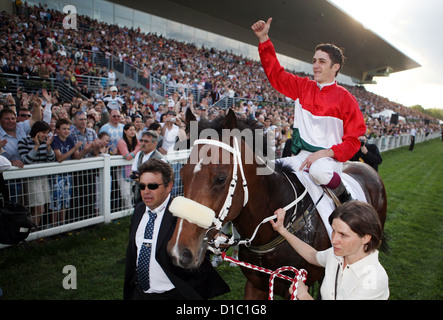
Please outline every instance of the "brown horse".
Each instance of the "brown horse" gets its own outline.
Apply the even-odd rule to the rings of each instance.
[[[184,187],[184,197],[191,199],[213,210],[219,219],[222,210],[226,216],[218,220],[220,224],[232,221],[241,238],[250,239],[259,224],[266,218],[273,215],[275,210],[284,207],[298,196],[300,201],[287,211],[285,223],[295,235],[318,250],[324,250],[331,246],[327,232],[310,196],[299,197],[305,189],[301,182],[285,168],[278,168],[269,175],[257,175],[257,169],[264,166],[263,159],[258,156],[248,163],[245,159],[254,147],[245,143],[244,139],[236,139],[231,137],[223,144],[213,145],[197,144],[193,149],[187,164],[181,168],[181,177]],[[306,285],[310,286],[323,277],[323,269],[309,264],[294,251],[273,229],[270,223],[262,223],[250,245],[240,245],[239,260],[272,270],[285,266],[293,266],[298,269],[305,269],[308,273]],[[168,251],[174,263],[184,268],[196,268],[204,259],[208,245],[218,232],[217,228],[199,226],[190,219],[179,218],[173,235],[168,245]],[[385,221],[387,203],[384,185],[377,172],[364,163],[345,163],[344,170],[360,183],[370,204],[372,204],[378,213],[383,225]],[[246,278],[245,299],[267,299],[269,275],[242,267],[242,271]],[[230,110],[218,128],[214,127],[219,133],[223,129],[232,129],[243,126],[249,128],[241,121],[237,121],[235,114]],[[288,288],[290,284],[287,280],[276,279],[273,292],[285,298],[289,298]],[[238,166],[241,170],[235,169],[236,143],[240,154]],[[226,200],[232,197],[226,212]],[[228,161],[222,161],[222,157],[228,157]]]

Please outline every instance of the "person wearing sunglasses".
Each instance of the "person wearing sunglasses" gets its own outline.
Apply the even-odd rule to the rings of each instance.
[[[16,119],[17,123],[19,122],[23,122],[27,120],[33,116],[28,108],[20,108],[17,115]]]
[[[158,143],[159,137],[156,131],[144,131],[140,140],[140,151],[136,155],[131,169],[132,171],[131,179],[138,180],[138,171],[140,166],[145,162],[151,159],[164,159],[163,155],[158,151],[156,149]],[[140,194],[140,190],[138,184],[134,184],[134,200],[136,204],[142,201]]]
[[[228,286],[212,266],[209,259],[205,259],[199,269],[191,272],[174,265],[167,251],[167,245],[174,231],[177,218],[168,210],[173,197],[170,195],[174,182],[174,176],[172,166],[161,159],[151,159],[139,166],[139,185],[142,201],[136,205],[131,223],[127,249],[123,298],[127,300],[135,300],[208,299],[229,292]]]

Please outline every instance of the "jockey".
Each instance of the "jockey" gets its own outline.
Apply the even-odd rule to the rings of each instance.
[[[267,22],[261,20],[253,24],[252,29],[260,40],[258,48],[262,65],[270,83],[276,90],[295,101],[294,118],[291,153],[296,156],[280,159],[285,164],[289,164],[295,171],[302,170],[308,171],[314,182],[330,189],[342,203],[352,199],[341,179],[342,163],[350,159],[359,149],[361,144],[358,137],[366,133],[366,127],[362,113],[354,96],[336,83],[335,79],[344,62],[344,56],[341,49],[332,44],[321,44],[316,47],[313,59],[313,67],[314,81],[307,78],[301,78],[285,71],[277,59],[274,47],[268,35],[272,18],[269,18]]]

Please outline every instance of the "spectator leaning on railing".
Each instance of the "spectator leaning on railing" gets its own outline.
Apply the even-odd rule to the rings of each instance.
[[[50,130],[49,125],[43,121],[37,121],[32,125],[29,136],[28,136],[19,140],[18,145],[18,151],[24,164],[31,164],[52,162],[56,160],[55,154],[51,146],[53,136],[48,134]],[[33,215],[34,222],[38,227],[43,213],[44,213],[45,205],[50,202],[50,188],[48,178],[47,176],[41,176],[39,177],[34,177],[28,181],[28,200],[29,206]]]

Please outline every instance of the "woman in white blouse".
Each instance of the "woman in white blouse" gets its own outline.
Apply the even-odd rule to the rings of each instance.
[[[274,229],[280,233],[303,258],[311,264],[325,268],[325,276],[321,288],[321,298],[331,300],[363,300],[389,299],[388,275],[378,260],[378,248],[381,242],[383,231],[377,215],[373,207],[366,203],[358,201],[349,201],[336,209],[328,219],[333,231],[331,237],[332,247],[324,251],[318,251],[289,232],[283,225],[285,213],[283,209],[276,209],[277,221],[270,221]],[[297,299],[302,300],[314,299],[309,294],[306,285],[300,280],[297,293]]]

